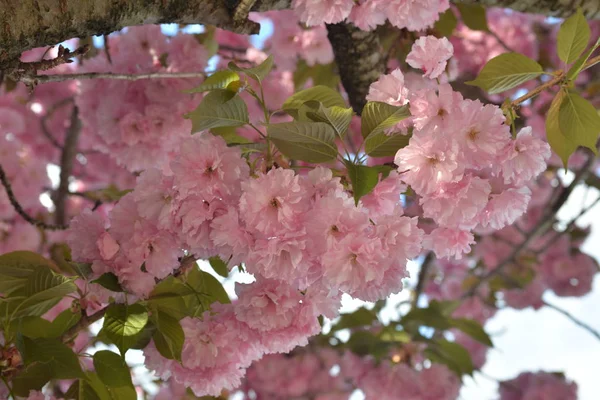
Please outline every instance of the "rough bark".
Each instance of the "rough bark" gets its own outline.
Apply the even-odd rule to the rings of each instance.
[[[239,33],[246,34],[258,33],[259,25],[245,18],[235,21],[232,16],[239,1],[235,0],[0,0],[0,66],[18,57],[23,51],[36,47],[52,45],[74,37],[85,37],[93,35],[107,34],[127,26],[154,23],[210,24]],[[254,7],[261,10],[274,9],[287,6],[289,2],[278,0],[257,0]]]
[[[341,80],[346,91],[351,105],[355,112],[360,115],[362,109],[366,103],[366,97],[370,84],[386,71],[386,58],[382,51],[378,36],[372,32],[362,31],[351,24],[343,23],[327,25],[328,37],[332,45]]]

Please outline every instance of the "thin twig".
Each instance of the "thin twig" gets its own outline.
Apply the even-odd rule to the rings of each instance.
[[[494,31],[490,29],[486,32],[489,34],[496,39],[496,40],[503,48],[509,52],[514,52],[514,50],[509,47],[506,42],[503,41]]]
[[[600,195],[593,203],[586,207],[582,208],[580,212],[568,222],[566,227],[564,231],[560,232],[556,232],[556,234],[547,242],[543,245],[544,246],[535,252],[539,254],[542,253],[546,250],[561,236],[565,233],[569,232],[574,226],[578,220],[580,218],[589,211],[597,205],[600,201]]]
[[[55,222],[58,224],[65,224],[67,218],[66,205],[69,189],[69,179],[72,172],[74,159],[77,153],[77,145],[78,139],[81,129],[81,122],[79,118],[78,107],[74,105],[72,112],[69,126],[61,155],[60,168],[60,179],[59,186],[54,197],[55,209]]]
[[[27,84],[34,84],[34,85],[53,82],[61,82],[69,80],[108,79],[133,81],[149,79],[175,79],[198,78],[207,76],[204,72],[190,72],[170,73],[166,72],[138,74],[121,74],[113,73],[92,72],[88,73],[63,74],[57,75],[39,75],[32,77],[24,77],[20,80]]]
[[[78,323],[72,327],[63,334],[61,338],[63,342],[67,342],[75,338],[75,337],[79,332],[88,327],[88,326],[104,317],[108,306],[104,308],[89,316],[82,310],[82,316]]]
[[[8,197],[11,204],[15,210],[24,220],[33,225],[42,229],[51,230],[63,230],[68,228],[68,225],[58,224],[54,225],[52,224],[48,224],[42,221],[36,219],[31,216],[25,211],[16,198],[12,189],[11,185],[1,164],[0,165],[0,179]]]
[[[48,128],[47,123],[48,119],[51,118],[55,111],[67,104],[71,103],[75,100],[70,97],[62,100],[53,105],[41,119],[41,124],[42,132],[54,147],[60,150],[64,149],[61,143],[54,137]]]
[[[543,304],[548,307],[562,314],[568,318],[577,325],[581,327],[586,330],[598,339],[600,340],[600,333],[586,323],[578,319],[571,314],[567,311],[555,305],[551,304],[546,301],[543,301]]]

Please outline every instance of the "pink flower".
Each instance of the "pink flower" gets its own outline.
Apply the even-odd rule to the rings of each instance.
[[[431,26],[439,17],[439,13],[443,12],[449,8],[449,0],[388,0],[386,13],[391,24],[399,28],[406,28],[411,31],[419,31]]]
[[[354,6],[348,18],[349,21],[362,30],[369,31],[374,30],[376,26],[385,24],[386,19],[386,15],[385,13],[387,0],[360,0],[360,2]]]
[[[438,188],[440,184],[460,179],[462,176],[462,172],[456,158],[455,149],[448,147],[448,144],[441,140],[437,140],[431,135],[425,136],[413,135],[409,141],[409,145],[399,150],[395,156],[395,161],[402,180],[409,185],[419,194],[423,195],[435,192]]]
[[[234,306],[236,318],[240,321],[244,322],[251,328],[260,331],[269,331],[284,328],[290,326],[301,306],[302,297],[298,291],[280,281],[268,280],[262,280],[248,285],[238,285],[238,301]]]
[[[371,193],[361,198],[361,204],[369,210],[369,214],[372,218],[384,215],[389,215],[393,213],[402,213],[402,207],[400,203],[400,195],[406,190],[406,186],[401,181],[401,177],[396,171],[392,171],[388,177],[380,181]]]
[[[457,259],[461,259],[463,254],[468,254],[471,250],[471,245],[475,243],[474,237],[472,233],[468,231],[462,230],[443,228],[435,228],[430,234],[426,236],[423,242],[423,247],[427,249],[433,250],[438,258],[448,258],[453,257]]]
[[[375,101],[384,102],[391,105],[400,106],[407,104],[408,90],[404,85],[404,77],[400,69],[397,68],[389,74],[381,75],[378,80],[370,85],[369,92],[366,98],[369,101]]]
[[[553,258],[546,258],[540,267],[542,278],[551,289],[559,296],[569,296],[580,297],[590,292],[592,288],[593,279],[598,270],[596,261],[588,255],[579,252],[572,256],[568,254]]]
[[[227,212],[213,219],[210,225],[210,238],[216,249],[220,257],[224,260],[230,259],[229,264],[233,266],[244,262],[254,241],[253,237],[242,224],[236,207],[229,207]]]
[[[528,203],[531,197],[531,190],[527,187],[522,187],[518,189],[514,188],[509,188],[498,194],[491,194],[489,201],[480,216],[480,222],[483,227],[490,227],[495,230],[500,229],[515,222],[521,216],[526,212]]]
[[[255,179],[248,180],[243,183],[243,193],[240,199],[240,212],[247,226],[251,231],[271,235],[276,234],[287,229],[293,230],[300,224],[300,219],[307,210],[309,206],[307,197],[305,196],[306,190],[305,184],[295,174],[293,170],[278,168],[269,171],[266,175],[262,175]]]
[[[547,169],[546,161],[551,157],[551,151],[548,143],[534,136],[531,127],[525,127],[520,130],[515,140],[511,141],[506,150],[508,154],[505,161],[502,164],[502,174],[506,183],[511,183],[518,186],[524,185],[541,173]]]
[[[249,174],[249,167],[241,156],[240,150],[235,147],[228,147],[222,138],[207,133],[205,134],[196,134],[182,143],[178,158],[171,163],[171,167],[175,180],[175,186],[183,195],[196,194],[202,195],[208,202],[215,197],[227,199],[239,196],[241,180],[247,178]]]
[[[477,225],[477,218],[480,212],[486,207],[491,190],[490,184],[487,180],[467,174],[461,181],[454,183],[443,184],[437,192],[422,198],[420,202],[423,208],[423,216],[431,218],[441,226],[450,228],[471,229]]]
[[[577,393],[577,385],[575,382],[567,381],[565,377],[559,374],[540,371],[536,373],[528,372],[522,373],[514,379],[503,382],[499,387],[500,395],[500,400],[575,400],[578,398]]]
[[[444,72],[448,60],[453,56],[453,45],[444,37],[439,39],[433,36],[425,36],[416,40],[412,47],[411,51],[406,58],[407,63],[414,68],[420,69],[424,72],[424,76],[433,79],[438,77]]]
[[[320,25],[324,23],[332,24],[341,22],[349,16],[353,6],[354,6],[354,0],[293,0],[292,6],[302,22],[303,22],[308,26]]]
[[[451,124],[456,127],[453,136],[459,144],[462,162],[471,167],[478,169],[489,168],[502,161],[504,156],[501,151],[509,144],[511,137],[509,127],[504,124],[505,118],[499,107],[491,104],[484,105],[478,100],[474,101],[466,99],[461,103],[460,112],[450,115],[453,120]]]
[[[105,233],[105,220],[101,214],[87,209],[71,220],[67,234],[67,242],[71,250],[73,259],[82,262],[91,262],[101,258],[100,251],[98,247],[98,241],[101,235]]]
[[[103,232],[98,239],[97,244],[101,257],[105,260],[109,260],[114,257],[119,250],[119,246],[117,242],[112,237],[108,232]]]
[[[419,129],[431,128],[438,125],[443,131],[451,130],[453,127],[448,123],[453,120],[449,116],[457,112],[463,98],[459,92],[455,92],[449,84],[440,84],[436,93],[433,89],[423,89],[416,91],[412,91],[409,98],[411,115],[416,128]]]

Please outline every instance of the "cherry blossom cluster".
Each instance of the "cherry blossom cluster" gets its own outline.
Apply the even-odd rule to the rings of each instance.
[[[469,252],[474,240],[473,231],[497,230],[511,224],[525,212],[532,193],[527,185],[544,170],[551,153],[547,143],[533,135],[531,127],[522,128],[514,139],[500,107],[475,100],[465,99],[448,84],[440,84],[433,90],[429,88],[412,91],[405,87],[403,73],[397,69],[372,84],[367,99],[395,105],[409,104],[412,117],[399,123],[400,134],[406,134],[412,127],[412,135],[408,145],[397,152],[395,160],[402,181],[410,186],[420,198],[423,217],[432,219],[437,225],[424,240],[424,247],[433,250],[438,257],[459,257]],[[441,75],[452,52],[452,46],[446,38],[438,39],[427,35],[416,41],[406,60],[411,66],[422,69],[425,77],[436,78]]]
[[[181,139],[189,135],[192,123],[181,116],[195,107],[199,99],[197,95],[184,94],[183,90],[193,86],[197,79],[154,79],[131,82],[112,80],[95,79],[80,82],[77,104],[79,108],[85,137],[89,142],[89,147],[108,155],[121,165],[133,172],[145,170],[151,167],[167,168],[171,156],[178,148]],[[192,35],[180,34],[169,38],[162,34],[158,25],[128,28],[127,34],[109,37],[111,59],[102,53],[87,61],[79,68],[79,72],[107,72],[127,74],[154,73],[199,72],[205,69],[208,58],[206,50]]]
[[[577,393],[577,384],[567,380],[561,373],[539,372],[535,373],[530,372],[522,373],[514,379],[507,381],[501,382],[500,389],[500,400],[517,400],[534,399],[557,400],[574,400],[578,398]]]
[[[438,20],[439,14],[449,9],[449,0],[362,0],[358,1],[352,0],[293,0],[292,6],[302,22],[309,26],[338,23],[347,20],[363,30],[373,30],[376,26],[385,24],[386,20],[392,25],[399,28],[406,28],[411,31],[420,31],[432,26],[434,22]]]

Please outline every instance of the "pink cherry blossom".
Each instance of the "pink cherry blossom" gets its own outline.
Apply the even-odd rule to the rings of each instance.
[[[401,69],[396,69],[389,74],[382,75],[379,79],[370,85],[366,99],[369,101],[375,101],[384,102],[391,105],[400,106],[407,104],[408,91],[404,85],[404,76],[400,70]]]
[[[448,60],[453,56],[453,45],[444,37],[439,39],[433,36],[425,36],[416,40],[412,47],[411,51],[406,58],[407,63],[414,68],[422,70],[425,77],[432,79],[438,78],[444,71]]]
[[[302,22],[309,26],[319,25],[325,23],[331,24],[341,22],[349,16],[354,4],[354,0],[293,0],[292,6]]]
[[[520,186],[528,182],[545,170],[547,166],[546,162],[550,157],[551,153],[549,145],[545,142],[537,137],[533,136],[531,127],[525,127],[519,131],[515,140],[511,142],[506,151],[509,153],[502,165],[502,173],[506,183],[511,183]]]
[[[423,244],[424,248],[429,249],[435,252],[438,258],[445,258],[454,257],[457,259],[461,259],[464,254],[468,254],[471,250],[471,245],[476,243],[475,242],[473,234],[468,231],[444,228],[437,228],[424,238]]]

